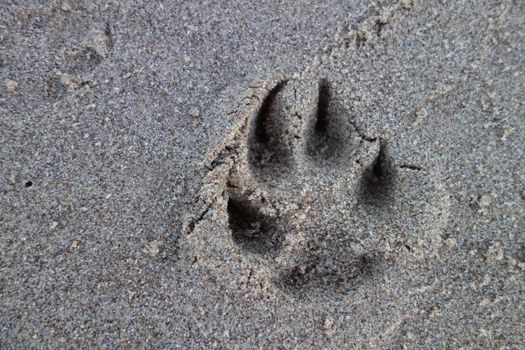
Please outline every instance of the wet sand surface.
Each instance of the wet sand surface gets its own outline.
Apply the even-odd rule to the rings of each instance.
[[[0,344],[2,348],[334,348],[519,348],[524,342],[525,209],[524,5],[516,1],[402,1],[297,3],[224,1],[197,4],[192,2],[116,3],[93,1],[3,4],[0,25],[0,186]]]

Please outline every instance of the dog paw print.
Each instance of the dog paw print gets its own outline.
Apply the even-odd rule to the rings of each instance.
[[[221,197],[223,204],[218,206],[219,217],[223,217],[230,236],[221,238],[278,289],[288,294],[299,296],[323,296],[349,292],[367,280],[375,278],[384,272],[388,263],[401,254],[428,256],[435,238],[447,217],[447,207],[441,184],[419,166],[408,164],[391,153],[389,140],[381,135],[368,135],[359,128],[342,102],[343,97],[336,94],[329,81],[323,79],[319,81],[280,81],[256,98],[255,108],[248,114],[236,133],[222,145],[211,165],[209,180],[215,184],[216,191],[203,191],[209,195]],[[196,220],[192,221],[190,229],[194,228]]]

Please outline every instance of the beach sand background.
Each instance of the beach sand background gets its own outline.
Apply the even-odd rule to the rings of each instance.
[[[3,3],[0,24],[0,188],[0,343],[2,348],[348,348],[519,348],[524,342],[525,203],[524,4],[518,1],[385,1],[270,2],[118,2],[84,1]],[[252,130],[269,90],[286,80],[271,119],[303,130],[295,137],[269,131],[293,157],[268,172],[249,159],[259,149]],[[315,141],[309,134],[317,110],[323,107],[320,81],[330,85],[329,137]],[[280,249],[268,254],[249,241],[254,231],[287,233]],[[382,200],[369,199],[366,181],[376,182],[387,173]],[[263,218],[236,208],[267,200]],[[373,170],[384,144],[386,171]]]

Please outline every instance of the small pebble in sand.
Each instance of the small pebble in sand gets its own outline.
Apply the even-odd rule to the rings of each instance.
[[[489,262],[494,263],[503,260],[504,256],[504,252],[503,248],[499,242],[495,242],[495,243],[491,245],[485,254],[485,256]]]
[[[198,108],[194,107],[195,108],[191,108],[189,112],[191,116],[196,117],[198,117],[200,114],[200,112]]]
[[[324,330],[328,333],[333,333],[334,324],[334,320],[330,317],[328,315],[324,321],[323,326]]]
[[[65,12],[68,12],[72,10],[71,6],[69,4],[65,3],[64,2],[61,6],[61,10]]]
[[[482,208],[490,206],[492,202],[490,196],[486,195],[479,196],[478,203]]]
[[[13,92],[17,90],[18,86],[18,83],[16,81],[10,80],[9,79],[5,81],[5,85],[7,89],[9,92]]]
[[[161,250],[163,244],[161,241],[155,240],[153,241],[148,243],[144,249],[143,248],[143,252],[151,256],[157,256]]]

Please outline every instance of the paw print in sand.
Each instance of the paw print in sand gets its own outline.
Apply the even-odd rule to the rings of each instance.
[[[401,254],[415,254],[415,246],[425,256],[431,254],[432,242],[448,216],[440,183],[418,166],[408,165],[390,152],[388,140],[380,135],[371,137],[362,132],[353,120],[327,80],[313,81],[279,81],[256,98],[254,107],[237,130],[217,150],[201,195],[201,201],[209,204],[199,217],[200,220],[214,207],[219,218],[223,217],[229,236],[220,238],[221,243],[230,246],[279,290],[295,296],[323,296],[349,292],[367,278],[373,278],[384,272],[389,263]],[[193,229],[198,219],[194,219],[188,226]]]

